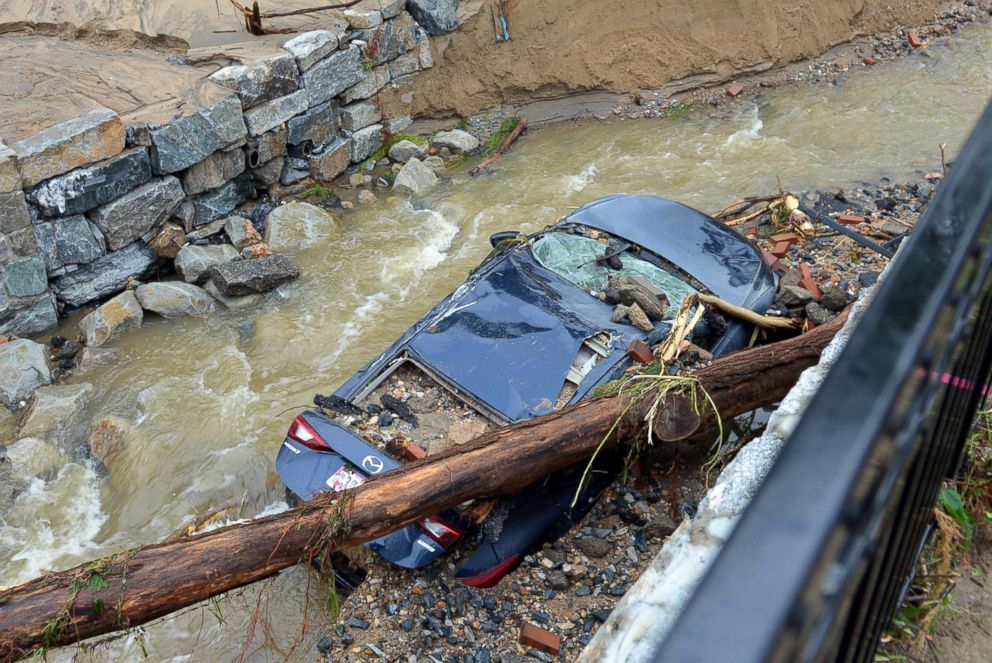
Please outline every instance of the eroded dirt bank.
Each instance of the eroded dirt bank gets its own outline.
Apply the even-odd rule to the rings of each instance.
[[[434,44],[434,68],[415,77],[410,84],[415,92],[414,113],[429,116],[469,115],[502,103],[543,97],[551,98],[586,90],[631,92],[691,77],[701,84],[715,83],[740,73],[760,71],[815,55],[854,37],[927,21],[945,3],[938,0],[909,0],[897,3],[880,0],[701,0],[691,3],[674,0],[604,0],[600,2],[575,2],[571,0],[509,0],[507,18],[510,40],[496,43],[492,5],[495,0],[471,0],[461,6],[462,23],[456,32],[438,38]],[[409,85],[392,89],[394,96],[409,93]]]

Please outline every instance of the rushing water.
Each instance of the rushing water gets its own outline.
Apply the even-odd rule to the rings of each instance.
[[[710,212],[739,196],[773,190],[778,175],[788,189],[850,185],[887,176],[895,180],[938,167],[940,142],[954,155],[992,91],[992,27],[970,26],[947,47],[931,48],[932,58],[914,56],[850,73],[835,85],[798,85],[777,89],[729,109],[701,110],[680,118],[566,124],[534,132],[519,142],[489,176],[472,179],[461,169],[421,202],[391,196],[374,205],[342,214],[341,232],[295,254],[304,278],[245,310],[218,310],[209,317],[172,321],[147,317],[143,327],[113,342],[121,354],[116,364],[72,376],[95,385],[95,396],[85,415],[93,420],[112,413],[136,425],[126,450],[107,477],[78,464],[69,464],[52,481],[33,483],[0,525],[0,585],[20,583],[47,569],[58,569],[123,547],[160,540],[189,518],[213,504],[244,496],[251,512],[281,508],[282,488],[273,470],[274,457],[294,407],[309,403],[316,392],[328,393],[457,285],[488,251],[488,234],[507,229],[534,231],[593,198],[616,192],[663,194]],[[147,627],[144,636],[132,633],[79,658],[98,660],[141,658],[143,646],[152,661],[235,660],[249,636],[249,617],[259,594],[253,587],[219,603],[226,627],[208,610],[198,609]],[[298,635],[306,598],[307,574],[297,568],[277,578],[260,603],[283,649]],[[258,633],[252,640],[245,660],[282,660]],[[13,430],[13,418],[0,415],[0,436]]]

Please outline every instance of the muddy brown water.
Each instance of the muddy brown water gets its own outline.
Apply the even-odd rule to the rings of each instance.
[[[790,190],[849,185],[886,176],[896,181],[919,171],[939,168],[939,143],[954,155],[992,92],[992,26],[967,26],[949,47],[931,49],[931,58],[914,56],[850,73],[836,85],[800,85],[777,89],[727,109],[704,109],[682,117],[657,120],[572,123],[536,131],[519,142],[491,175],[472,180],[462,168],[421,202],[390,196],[369,207],[341,214],[342,231],[295,253],[304,275],[299,283],[272,293],[254,307],[174,322],[148,317],[143,327],[113,342],[121,354],[115,364],[72,377],[95,385],[95,395],[85,415],[89,421],[112,413],[135,424],[127,449],[107,476],[73,462],[47,483],[37,479],[0,524],[0,586],[21,583],[48,569],[60,569],[129,546],[157,541],[212,504],[245,495],[249,513],[282,509],[283,489],[273,470],[273,459],[295,408],[309,403],[316,392],[327,393],[388,344],[461,281],[489,250],[488,235],[501,229],[535,231],[591,199],[616,192],[664,194],[711,213],[739,196],[773,190],[777,175]],[[210,611],[198,608],[130,633],[85,654],[69,648],[55,657],[85,660],[141,659],[143,646],[150,661],[236,660],[247,641],[245,661],[283,660],[276,646],[265,642],[260,626],[251,638],[249,621],[259,593],[250,587],[218,603],[225,626]],[[299,633],[306,597],[307,573],[295,568],[273,581],[260,606],[271,622],[278,649],[285,651]],[[0,438],[10,438],[14,420],[0,414]]]

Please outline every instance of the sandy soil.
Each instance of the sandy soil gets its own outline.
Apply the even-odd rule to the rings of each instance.
[[[962,577],[953,589],[951,601],[953,615],[942,619],[938,624],[927,660],[945,663],[987,663],[992,656],[992,587],[992,532],[985,526],[983,536],[976,536],[976,547],[971,553],[971,563],[962,572]]]
[[[434,69],[414,77],[414,113],[438,116],[471,114],[499,104],[537,97],[552,98],[589,89],[624,92],[656,88],[670,81],[691,77],[710,83],[731,78],[737,73],[759,71],[815,55],[855,36],[927,21],[945,3],[940,0],[909,0],[895,4],[886,0],[832,0],[795,2],[790,0],[702,0],[690,4],[676,0],[605,0],[601,2],[575,2],[571,0],[511,0],[508,21],[511,41],[495,43],[491,0],[473,0],[462,5],[463,24],[458,31],[434,40]],[[402,95],[409,90],[402,86],[392,94]]]

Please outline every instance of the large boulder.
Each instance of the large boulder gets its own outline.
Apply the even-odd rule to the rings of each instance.
[[[157,173],[173,173],[184,169],[202,160],[219,149],[237,142],[246,136],[246,127],[240,98],[230,91],[207,81],[197,91],[200,102],[180,116],[171,120],[166,124],[142,127],[140,132],[153,147],[151,153],[153,170]]]
[[[332,99],[345,90],[363,80],[366,71],[362,61],[362,55],[357,45],[353,45],[346,49],[335,52],[315,64],[302,75],[302,81],[308,95],[308,107],[314,107]]]
[[[271,210],[266,220],[264,240],[273,251],[301,249],[312,245],[321,238],[334,234],[339,226],[337,219],[322,208],[304,202],[291,202]]]
[[[225,67],[210,75],[209,79],[223,86],[236,91],[241,99],[243,108],[246,110],[296,91],[299,87],[299,73],[294,56],[287,53],[259,61]]]
[[[21,418],[17,434],[22,437],[57,437],[60,431],[72,428],[78,421],[79,417],[89,400],[93,390],[92,385],[86,382],[77,384],[52,385],[39,388]]]
[[[225,307],[231,309],[237,309],[250,307],[255,305],[262,298],[263,294],[256,294],[237,296],[228,296],[222,293],[212,281],[208,280],[202,288],[212,297]]]
[[[287,143],[294,145],[301,145],[309,141],[315,145],[322,145],[334,139],[337,134],[338,122],[338,105],[332,101],[317,105],[306,112],[290,119],[287,124]]]
[[[7,460],[16,476],[23,478],[33,478],[50,479],[54,477],[65,463],[65,459],[55,446],[39,438],[29,437],[17,441],[7,447]]]
[[[160,282],[140,285],[135,292],[136,296],[142,307],[146,310],[154,312],[166,318],[175,318],[206,313],[212,311],[214,307],[214,301],[204,290],[190,283],[178,282]]]
[[[251,195],[253,190],[253,179],[250,172],[242,172],[241,174],[218,188],[193,197],[194,212],[193,227],[199,227],[219,218],[224,217]]]
[[[30,297],[42,294],[48,287],[47,273],[44,258],[39,252],[27,257],[12,260],[0,268],[0,280],[6,288],[7,293],[14,297]]]
[[[473,136],[467,132],[458,129],[454,129],[449,131],[440,132],[432,138],[433,145],[439,148],[447,148],[456,153],[465,154],[472,152],[479,146],[479,141]]]
[[[112,252],[139,238],[151,229],[160,225],[171,215],[186,197],[178,178],[167,176],[147,183],[89,213],[89,218],[102,231],[108,247]]]
[[[9,408],[17,408],[27,401],[37,388],[51,383],[51,373],[48,363],[45,346],[26,339],[18,339],[0,345],[0,401]]]
[[[430,168],[422,163],[419,159],[410,157],[397,176],[393,185],[393,189],[409,191],[414,194],[420,194],[438,184],[438,178]]]
[[[227,244],[216,244],[212,245],[187,245],[182,248],[177,255],[174,262],[177,272],[186,282],[199,284],[207,280],[207,273],[212,267],[241,258],[238,250]]]
[[[293,117],[306,111],[308,107],[308,101],[307,90],[299,90],[283,97],[279,97],[247,111],[244,117],[250,136],[257,136],[276,128]]]
[[[47,271],[52,272],[68,265],[88,264],[98,259],[104,252],[103,240],[99,238],[91,225],[82,214],[52,220],[38,221],[33,227],[36,241],[45,261]]]
[[[374,124],[354,132],[351,137],[352,143],[352,161],[358,163],[372,156],[383,144],[385,140],[385,133],[383,124]]]
[[[143,313],[140,305],[133,292],[125,291],[102,305],[80,320],[79,327],[84,336],[86,346],[100,346],[118,336],[126,330],[132,328],[140,327],[143,320]]]
[[[21,337],[33,337],[57,325],[58,320],[52,296],[46,293],[29,306],[22,309],[0,313],[0,335],[12,334]]]
[[[314,153],[309,161],[309,173],[312,178],[321,181],[330,181],[344,172],[351,163],[352,149],[352,141],[350,137],[339,137]]]
[[[60,300],[73,307],[77,307],[122,290],[127,284],[130,277],[142,275],[154,265],[156,258],[155,252],[142,242],[137,241],[117,251],[105,255],[82,268],[59,277],[53,284],[53,289]]]
[[[264,258],[236,261],[214,267],[210,272],[210,280],[222,294],[229,296],[238,296],[266,292],[286,282],[297,279],[300,275],[299,269],[290,257],[283,255],[272,255]]]
[[[400,163],[405,163],[412,158],[423,159],[428,155],[428,149],[426,145],[421,145],[409,140],[404,139],[393,144],[390,148],[388,154],[389,158]]]
[[[125,147],[125,129],[123,123],[116,113],[106,108],[98,108],[67,121],[32,134],[12,146],[17,154],[17,162],[23,186],[28,187],[51,177],[63,174],[78,167],[112,157],[120,153]]]
[[[458,26],[457,5],[456,0],[407,0],[406,7],[413,17],[424,29],[429,35],[439,35],[453,30]]]
[[[339,42],[339,34],[325,30],[316,30],[298,35],[284,43],[282,47],[294,56],[300,71],[305,72],[325,57],[337,49]]]
[[[45,181],[26,192],[29,200],[36,204],[45,217],[62,217],[81,213],[105,204],[150,180],[152,176],[151,166],[148,150],[143,147],[136,147],[102,162],[76,169],[65,174]]]
[[[182,173],[182,184],[187,195],[199,194],[223,185],[245,170],[245,154],[240,148],[233,148],[228,150],[216,152],[191,167]]]

